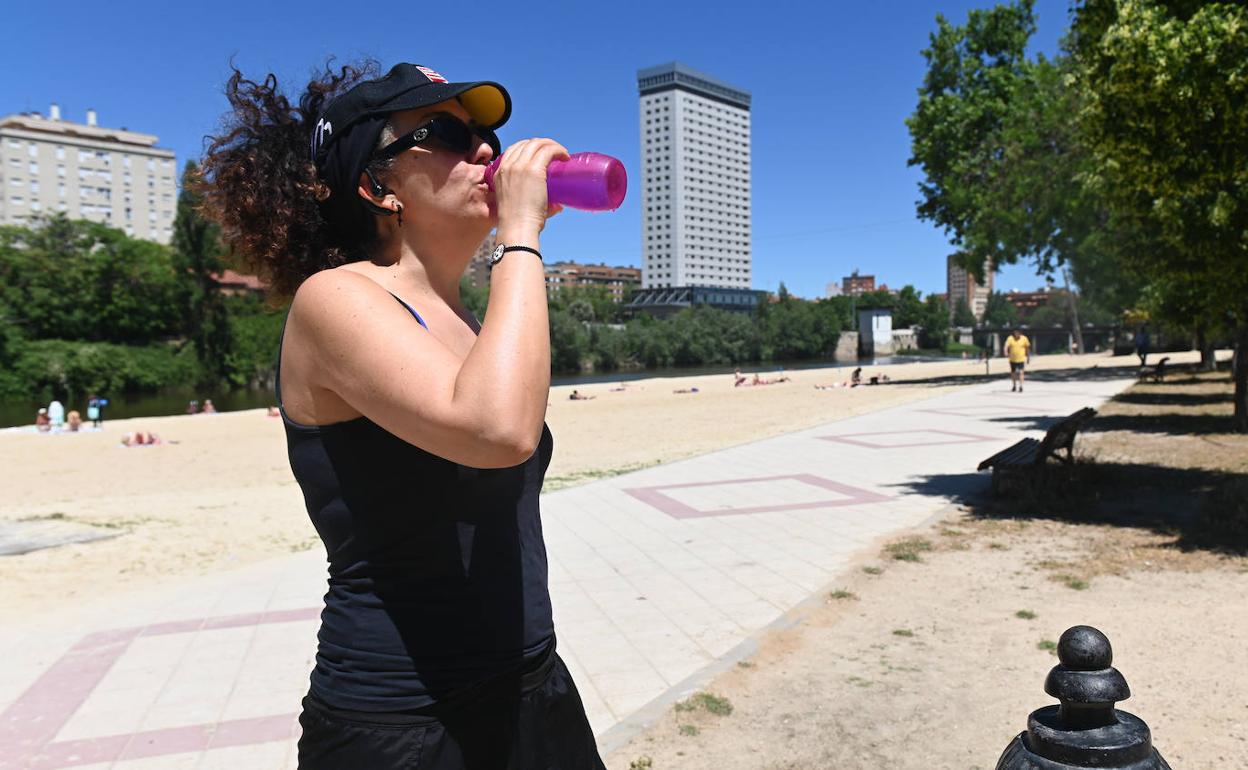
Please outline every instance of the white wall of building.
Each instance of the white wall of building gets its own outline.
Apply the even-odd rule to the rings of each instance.
[[[675,286],[752,287],[751,228],[750,115],[749,108],[681,86],[643,95],[640,99],[640,126],[642,166],[642,226],[643,288]],[[684,67],[676,65],[678,72],[703,78]]]
[[[41,216],[62,212],[71,219],[83,219],[103,223],[136,237],[167,244],[171,241],[173,220],[176,209],[176,169],[174,152],[155,147],[155,136],[35,116],[18,115],[0,119],[0,224],[24,225]]]

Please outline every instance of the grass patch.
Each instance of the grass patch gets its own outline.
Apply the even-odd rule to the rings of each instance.
[[[888,544],[883,551],[894,560],[909,562],[921,562],[921,553],[931,551],[933,547],[930,541],[921,537],[910,537]]]
[[[992,550],[1009,550],[1008,546],[998,541],[990,541],[987,545],[988,548]]]
[[[1077,576],[1063,573],[1063,574],[1054,575],[1052,579],[1063,584],[1070,589],[1082,591],[1087,589],[1091,586],[1088,581]]]
[[[1027,620],[1034,620],[1037,616],[1037,614],[1029,610],[1020,610],[1014,614],[1016,618]]]
[[[558,476],[547,476],[543,483],[543,491],[553,491],[600,479],[608,478],[659,465],[659,460],[637,463],[616,468],[602,469],[595,469]]]
[[[850,676],[846,681],[856,686],[865,688],[873,686],[874,682],[857,676]]]
[[[912,630],[906,629],[894,629],[892,632],[893,635],[901,637],[910,638],[915,636],[915,634]]]
[[[738,661],[736,665],[740,668],[747,669],[753,668],[757,665],[749,661],[741,660],[743,661]]]
[[[1051,640],[1045,639],[1038,642],[1036,646],[1038,650],[1044,650],[1056,655],[1057,651],[1057,643]]]
[[[696,725],[688,724],[683,724],[678,726],[679,734],[686,736],[695,736],[699,734],[700,730]]]
[[[877,576],[883,573],[883,568],[876,566],[863,566],[862,571],[868,575]]]
[[[858,597],[855,593],[842,589],[832,591],[829,595],[830,598],[836,600],[858,600]]]
[[[726,716],[732,713],[733,707],[728,699],[708,692],[699,692],[682,701],[675,704],[675,710],[683,712],[691,712],[699,709],[703,709],[712,714],[720,716]]]
[[[643,755],[630,762],[629,770],[650,770],[653,766],[653,761],[649,756]]]

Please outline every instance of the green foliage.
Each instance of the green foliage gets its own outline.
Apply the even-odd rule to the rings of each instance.
[[[959,327],[974,327],[977,322],[973,312],[964,297],[958,297],[953,312],[953,325]]]
[[[1218,323],[1227,318],[1237,331],[1235,414],[1237,429],[1248,432],[1248,237],[1248,94],[1248,10],[1242,4],[1144,0],[1088,0],[1076,8],[1072,50],[1080,65],[1077,80],[1087,100],[1081,116],[1095,166],[1088,185],[1107,199],[1117,219],[1131,223],[1132,266],[1148,281],[1150,293],[1164,300],[1154,304]]]
[[[62,338],[144,345],[180,333],[181,320],[176,307],[176,292],[169,250],[157,244],[127,237],[122,232],[96,223],[70,220],[59,214],[37,222],[30,228],[0,227],[0,298],[10,323],[20,328],[23,336],[31,339]]]
[[[986,327],[997,329],[1013,327],[1019,323],[1019,316],[1017,308],[1005,298],[1001,292],[994,292],[988,296],[983,322]]]
[[[909,328],[920,324],[923,311],[923,305],[920,292],[912,285],[907,284],[899,290],[894,303],[893,328]]]
[[[114,393],[152,391],[196,381],[199,376],[197,359],[189,350],[179,353],[173,346],[158,344],[142,347],[96,342],[53,340],[37,340],[25,343],[12,365],[0,372],[0,396],[37,398],[44,401],[56,396],[70,402],[93,392]]]
[[[948,305],[944,298],[936,295],[928,295],[924,302],[920,322],[922,330],[920,337],[920,344],[922,348],[943,350],[948,347],[950,340],[950,315]]]
[[[488,303],[489,286],[478,288],[473,286],[471,280],[465,275],[460,281],[460,296],[462,304],[475,315],[478,320],[484,319]]]
[[[225,304],[229,326],[230,347],[225,352],[223,373],[225,382],[234,388],[271,388],[275,379],[280,337],[285,317],[285,309],[276,310],[266,307],[260,299],[253,297],[228,297]]]
[[[225,298],[216,281],[226,267],[222,259],[223,250],[217,224],[203,216],[200,210],[202,198],[196,186],[199,176],[197,164],[192,160],[185,164],[173,228],[174,273],[178,280],[178,297],[184,317],[184,323],[205,371],[212,379],[229,380],[227,359],[231,352],[231,333],[233,329],[226,306]]]

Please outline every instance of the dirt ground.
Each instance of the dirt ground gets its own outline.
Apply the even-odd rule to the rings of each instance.
[[[1077,446],[1080,460],[1073,469],[1055,471],[1040,489],[1025,490],[1008,503],[980,498],[959,501],[941,522],[882,546],[827,591],[821,605],[797,611],[795,626],[762,636],[758,650],[606,758],[610,770],[731,768],[876,770],[882,768],[990,770],[1032,710],[1055,702],[1042,689],[1060,633],[1074,624],[1095,625],[1108,635],[1133,696],[1119,706],[1145,719],[1163,756],[1176,768],[1248,768],[1248,543],[1243,537],[1248,519],[1248,436],[1229,434],[1229,378],[1187,371],[1161,385],[1139,384],[1105,406]]]

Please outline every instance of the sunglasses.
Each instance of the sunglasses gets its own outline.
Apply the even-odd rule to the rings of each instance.
[[[374,158],[390,158],[420,144],[433,140],[449,151],[459,154],[465,154],[475,147],[477,139],[486,142],[491,148],[495,158],[502,152],[499,139],[493,130],[473,124],[466,124],[457,117],[447,114],[441,114],[433,117],[410,132],[382,148],[375,154]]]

